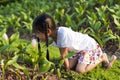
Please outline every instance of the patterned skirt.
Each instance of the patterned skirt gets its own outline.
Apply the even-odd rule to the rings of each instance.
[[[103,53],[99,45],[97,45],[97,48],[93,50],[83,50],[78,53],[75,54],[76,57],[78,57],[78,62],[81,63],[90,64],[94,64],[100,62],[103,58]]]

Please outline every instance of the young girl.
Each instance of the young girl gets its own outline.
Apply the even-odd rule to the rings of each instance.
[[[64,63],[67,70],[74,68],[75,68],[75,71],[82,73],[88,72],[89,71],[96,67],[99,63],[104,62],[104,67],[107,68],[111,67],[115,60],[116,60],[116,56],[114,54],[109,61],[106,54],[102,52],[102,51],[98,43],[92,38],[86,34],[83,34],[79,32],[76,32],[66,27],[62,27],[62,26],[57,28],[54,21],[52,17],[47,14],[43,13],[34,20],[33,25],[33,33],[35,33],[36,37],[38,37],[41,41],[45,41],[47,44],[47,48],[48,46],[48,37],[50,37],[54,40],[54,44],[59,48],[61,55],[62,59],[63,58],[67,55],[69,51],[74,51],[75,53],[75,54],[72,58],[66,59],[65,59]]]

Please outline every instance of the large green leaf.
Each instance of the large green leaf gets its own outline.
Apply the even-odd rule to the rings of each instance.
[[[41,56],[39,60],[39,73],[41,74],[46,72],[50,69],[51,65],[55,66],[53,65],[55,64],[49,61],[43,56]]]

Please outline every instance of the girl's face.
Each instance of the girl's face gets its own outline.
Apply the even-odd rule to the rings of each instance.
[[[45,34],[40,32],[37,32],[36,34],[36,38],[37,36],[40,40],[41,41],[45,42]]]

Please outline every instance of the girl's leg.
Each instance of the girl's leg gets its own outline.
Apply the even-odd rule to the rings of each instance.
[[[102,58],[102,60],[94,64],[90,64],[78,63],[76,67],[76,71],[82,73],[88,72],[89,71],[95,68],[99,63],[104,62],[107,66],[109,63],[109,61],[107,57],[106,53],[103,53]]]
[[[111,59],[109,61],[106,54],[107,53],[102,54],[104,55],[103,61],[104,65],[103,63],[103,68],[108,68],[112,67],[113,64],[117,58],[115,55],[112,55]]]
[[[105,68],[108,66],[109,62],[108,58],[106,53],[103,53],[103,59],[102,57],[103,62],[102,63],[102,67]]]
[[[98,64],[102,62],[101,60],[100,62],[99,62],[95,64],[90,64],[78,63],[76,67],[76,71],[81,73],[85,73],[95,68]]]
[[[113,64],[117,58],[115,55],[112,55],[112,56],[109,62],[109,67],[112,67]]]
[[[70,69],[74,69],[74,68],[76,65],[78,61],[79,60],[75,57],[76,58],[69,58],[69,61]]]
[[[89,71],[95,68],[99,63],[104,62],[105,62],[106,67],[108,68],[112,67],[112,65],[117,58],[115,55],[112,56],[110,60],[110,62],[108,59],[106,54],[104,52],[103,56],[103,60],[100,61],[95,64],[90,64],[78,63],[76,67],[76,71],[82,73],[88,72]]]

